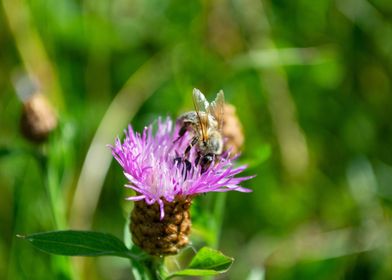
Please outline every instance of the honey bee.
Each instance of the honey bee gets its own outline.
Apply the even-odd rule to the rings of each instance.
[[[197,156],[195,162],[196,166],[200,163],[202,172],[206,171],[215,158],[221,154],[223,149],[223,138],[221,132],[222,131],[224,107],[224,95],[223,90],[219,91],[214,101],[209,104],[202,92],[197,89],[193,89],[193,100],[195,111],[191,111],[183,114],[178,117],[177,122],[180,126],[178,141],[187,131],[190,132],[193,138],[185,151],[185,158],[187,158],[192,147],[195,146],[197,150]]]

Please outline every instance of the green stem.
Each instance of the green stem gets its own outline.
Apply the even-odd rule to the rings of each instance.
[[[61,199],[58,199],[58,193],[55,175],[55,171],[49,162],[49,158],[42,152],[37,154],[37,158],[39,162],[41,168],[42,176],[44,179],[44,183],[45,187],[48,197],[52,216],[54,225],[56,229],[62,229],[66,227],[65,217],[63,217],[63,211],[59,209],[64,206]]]
[[[215,220],[215,229],[214,227],[215,236],[214,240],[211,245],[213,248],[217,248],[219,244],[221,232],[222,224],[223,224],[224,214],[225,205],[226,203],[227,193],[218,193],[216,199],[214,206],[213,213]]]
[[[147,262],[147,267],[150,273],[153,277],[152,279],[157,280],[163,280],[164,278],[164,269],[165,271],[164,264],[164,258],[162,257],[151,257]]]
[[[140,262],[132,261],[132,265],[133,273],[135,277],[135,279],[140,280],[162,280],[166,278],[168,274],[166,270],[166,268],[164,264],[164,258],[162,257],[152,257],[152,256],[147,259],[143,261]]]
[[[160,261],[156,263],[155,268],[156,272],[159,277],[159,279],[166,279],[167,275],[168,277],[168,272],[166,266],[165,267],[164,257],[160,257],[159,260]]]

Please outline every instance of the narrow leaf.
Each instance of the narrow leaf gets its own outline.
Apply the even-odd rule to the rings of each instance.
[[[79,231],[67,230],[65,231],[57,231],[38,233],[25,236],[17,236],[28,241],[37,248],[47,253],[69,256],[116,256],[133,259],[137,259],[137,256],[130,253],[130,252],[121,240],[110,234],[88,231]]]
[[[214,270],[210,270],[194,269],[185,269],[176,272],[168,276],[166,279],[170,279],[175,277],[184,276],[201,276],[199,277],[206,276],[213,276],[218,274],[221,273]]]
[[[189,265],[186,269],[175,272],[167,277],[166,280],[178,276],[210,276],[215,275],[226,272],[232,264],[234,260],[233,258],[226,256],[219,251],[207,247],[203,247],[194,257]]]

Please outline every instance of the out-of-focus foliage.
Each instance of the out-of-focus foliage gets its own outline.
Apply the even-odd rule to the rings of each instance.
[[[49,256],[15,239],[17,234],[68,228],[97,230],[122,236],[132,203],[124,201],[124,178],[119,167],[110,163],[110,151],[106,148],[130,121],[139,130],[159,116],[175,116],[192,108],[191,91],[198,86],[211,100],[219,89],[224,89],[227,102],[234,104],[243,123],[246,142],[240,161],[250,165],[247,172],[258,176],[243,185],[254,190],[251,194],[229,193],[227,197],[211,194],[197,198],[193,210],[193,245],[198,248],[207,242],[236,259],[226,277],[233,279],[392,279],[391,215],[392,189],[392,88],[392,5],[390,0],[300,1],[281,0],[147,1],[1,0],[0,12],[0,279],[130,279],[129,263],[115,258],[76,259],[72,266],[69,259]],[[21,71],[35,78],[40,92],[46,95],[58,113],[59,126],[44,145],[31,144],[20,135],[19,126],[22,104],[16,94],[15,81]],[[225,205],[224,213],[213,212],[218,204]],[[219,214],[225,218],[220,229]],[[215,235],[219,231],[220,241]]]

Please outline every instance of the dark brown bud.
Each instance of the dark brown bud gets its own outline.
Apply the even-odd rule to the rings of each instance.
[[[24,102],[21,119],[21,130],[24,136],[28,139],[34,142],[40,143],[46,140],[50,132],[56,128],[57,124],[57,117],[50,104],[42,94],[37,93],[32,95],[29,99]]]
[[[164,201],[164,218],[160,221],[160,209],[158,203],[148,205],[144,200],[135,202],[133,210],[131,214],[131,221],[130,228],[132,235],[132,241],[138,246],[151,255],[159,256],[172,255],[177,254],[181,248],[185,247],[189,241],[189,235],[191,226],[191,222],[189,210],[191,203],[191,199],[189,198],[178,197],[172,202]]]
[[[231,154],[235,155],[237,153],[241,151],[244,141],[244,136],[243,132],[242,125],[236,113],[236,110],[234,106],[226,103],[224,107],[224,113],[222,133],[225,140],[224,150],[231,149]]]

